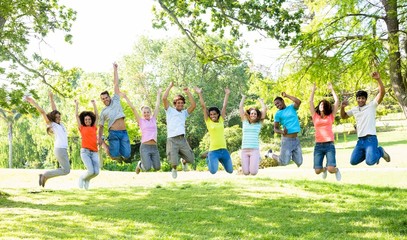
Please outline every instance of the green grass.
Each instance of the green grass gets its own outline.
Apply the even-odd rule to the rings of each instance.
[[[1,227],[0,238],[64,239],[407,239],[407,189],[330,183],[320,181],[276,180],[265,178],[251,178],[243,177],[232,181],[220,180],[191,181],[147,188],[135,187],[112,189],[93,189],[87,192],[78,190],[44,191],[31,192],[26,189],[14,189],[0,194]]]

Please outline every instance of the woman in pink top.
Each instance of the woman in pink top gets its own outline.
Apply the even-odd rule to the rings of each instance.
[[[336,178],[339,182],[341,179],[341,175],[339,170],[336,166],[336,152],[334,144],[334,136],[332,128],[336,113],[339,107],[339,102],[338,97],[335,92],[333,88],[331,83],[328,84],[328,89],[331,90],[334,101],[333,105],[325,99],[321,100],[315,108],[314,103],[314,96],[316,88],[316,84],[314,83],[311,94],[310,99],[310,110],[315,130],[314,164],[315,173],[318,174],[323,173],[322,177],[324,180],[327,176],[327,171],[333,174],[335,173]],[[324,156],[326,156],[327,162],[325,167],[323,167],[323,162]]]
[[[135,170],[138,175],[141,170],[148,171],[153,167],[156,170],[160,170],[161,166],[160,158],[157,143],[157,127],[156,118],[159,112],[160,98],[161,89],[158,89],[155,109],[153,115],[149,107],[144,106],[141,108],[142,114],[142,118],[138,113],[134,106],[128,98],[125,93],[121,93],[121,97],[125,99],[131,108],[139,125],[141,131],[142,139],[141,138],[140,153],[141,161],[139,161]]]

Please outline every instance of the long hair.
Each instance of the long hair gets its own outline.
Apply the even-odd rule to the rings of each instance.
[[[221,113],[218,107],[213,107],[215,106],[211,107],[208,109],[208,114],[209,116],[211,111],[215,111],[218,115],[218,119],[216,120],[219,120]]]
[[[54,110],[50,112],[46,115],[49,121],[54,122],[56,122],[56,116],[57,114],[61,115],[61,113],[59,111],[55,110]],[[51,130],[52,128],[48,126],[46,130],[48,134],[54,133]]]
[[[257,122],[261,121],[261,114],[262,114],[260,110],[256,108],[250,107],[252,108],[250,108],[247,110],[246,111],[247,116],[249,116],[246,118],[250,119],[250,112],[254,110],[255,112],[256,110],[257,116],[257,117],[253,123],[257,123]],[[249,121],[248,121],[249,123],[251,122]]]
[[[333,110],[332,108],[332,104],[328,101],[324,99],[322,100],[321,100],[315,108],[315,112],[319,115],[321,116],[321,111],[319,109],[320,104],[323,103],[324,105],[323,109],[324,115],[328,116],[329,115],[331,114]]]
[[[86,126],[85,123],[85,117],[88,116],[91,118],[91,126],[94,126],[96,120],[96,116],[93,112],[89,111],[84,111],[79,114],[79,118],[82,126]]]

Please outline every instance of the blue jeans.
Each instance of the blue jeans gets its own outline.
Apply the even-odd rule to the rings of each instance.
[[[209,151],[206,160],[208,165],[209,171],[213,174],[214,174],[218,171],[219,162],[222,164],[226,172],[231,173],[233,173],[233,166],[231,158],[229,152],[225,149],[216,149],[218,150]]]
[[[383,148],[379,146],[378,145],[377,135],[369,135],[369,136],[361,137],[358,139],[357,144],[354,149],[352,153],[350,161],[351,165],[356,165],[366,160],[366,164],[368,165],[372,165],[376,164],[383,155]]]
[[[109,144],[109,149],[111,157],[116,158],[122,157],[126,159],[130,157],[131,153],[131,150],[129,138],[126,130],[109,130],[109,134],[108,138]]]
[[[82,175],[82,179],[86,180],[84,181],[88,181],[91,179],[95,177],[99,174],[99,170],[100,166],[99,161],[98,152],[92,151],[88,149],[84,148],[81,148],[80,153],[82,160],[85,165],[87,169],[87,172]]]
[[[323,169],[323,160],[326,155],[327,162],[326,166],[329,166],[336,167],[336,151],[335,146],[333,142],[325,142],[323,143],[316,143],[314,149],[314,169]]]
[[[295,164],[299,167],[302,165],[303,161],[302,151],[300,142],[298,137],[294,138],[290,138],[286,137],[283,136],[281,140],[281,146],[279,159],[282,166],[288,165],[291,159],[295,162]]]

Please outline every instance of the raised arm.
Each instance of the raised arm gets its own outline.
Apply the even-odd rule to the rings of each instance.
[[[104,130],[104,125],[99,125],[98,132],[98,145],[101,146],[103,142],[102,138]]]
[[[202,89],[197,87],[195,87],[194,91],[198,94],[200,103],[201,105],[204,117],[205,122],[208,118],[208,116],[207,109],[205,103],[203,99],[202,93]]]
[[[172,81],[166,89],[164,93],[162,98],[164,106],[164,109],[167,110],[169,106],[168,98],[167,100],[170,91],[173,86],[173,82]]]
[[[194,111],[196,107],[196,103],[191,93],[188,88],[184,88],[184,92],[187,94],[190,104],[190,105],[187,109],[187,110],[189,114],[193,112]]]
[[[230,94],[230,90],[229,88],[225,88],[225,95],[222,108],[221,113],[221,117],[222,115],[223,119],[226,119],[226,111],[228,100]]]
[[[39,112],[43,117],[47,125],[49,125],[51,122],[48,118],[46,113],[44,109],[40,107],[34,99],[29,96],[28,96],[25,98],[27,102],[28,102],[38,110]]]
[[[242,121],[246,119],[246,114],[244,108],[244,102],[246,97],[243,93],[242,96],[239,106],[239,113]]]
[[[284,92],[282,92],[282,96],[290,99],[290,100],[294,102],[294,107],[295,109],[299,109],[299,108],[301,104],[301,100],[300,100],[297,98],[293,96],[289,95]]]
[[[339,99],[332,85],[332,83],[328,83],[328,89],[330,89],[333,97],[334,99],[333,110],[332,112],[334,116],[335,116],[339,108]]]
[[[385,89],[382,81],[378,72],[373,72],[372,75],[373,78],[377,81],[379,89],[379,93],[378,94],[375,98],[375,99],[379,105],[381,103],[384,97],[385,93]]]
[[[267,108],[265,104],[263,99],[261,98],[258,99],[261,105],[261,120],[264,120],[266,118]]]
[[[78,102],[75,98],[74,103],[75,101],[75,116],[77,123],[78,128],[80,131],[81,124],[79,116],[78,107]]]
[[[51,106],[53,111],[56,110],[57,110],[56,103],[55,105],[53,93],[49,91],[49,95]]]
[[[114,75],[114,90],[115,94],[120,94],[119,82],[118,69],[118,65],[115,61],[115,63],[113,63]]]
[[[316,83],[314,83],[312,87],[311,92],[309,103],[310,108],[311,118],[315,113],[314,97],[314,96],[316,88]]]
[[[345,109],[346,106],[348,106],[348,100],[344,100],[341,104],[341,108],[340,113],[342,119],[346,119],[350,117],[349,116],[346,112]]]
[[[123,99],[124,98],[132,110],[135,117],[137,121],[138,123],[140,119],[141,118],[134,106],[127,96],[124,92],[121,92],[120,95]]]
[[[95,100],[91,100],[92,106],[93,104],[94,112],[94,113],[96,117],[94,125],[98,126],[96,125],[98,125],[99,115],[98,117],[98,112]]]
[[[160,102],[161,88],[158,88],[157,92],[156,103],[153,115],[153,117],[157,118],[159,111]]]

